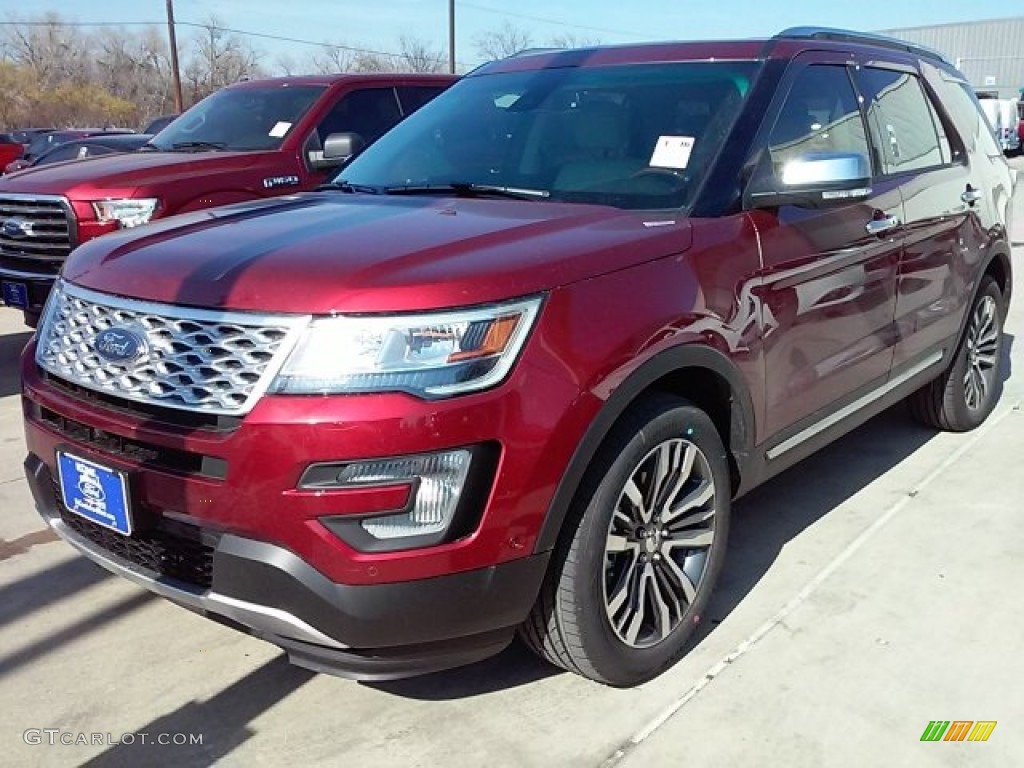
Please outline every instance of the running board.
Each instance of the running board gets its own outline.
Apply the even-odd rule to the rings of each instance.
[[[943,351],[938,351],[885,383],[885,384],[861,397],[768,450],[766,456],[769,461],[773,461],[855,414],[942,361],[944,355]]]

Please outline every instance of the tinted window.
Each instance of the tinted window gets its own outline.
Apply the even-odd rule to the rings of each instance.
[[[377,88],[356,91],[344,96],[331,110],[317,127],[317,136],[321,144],[332,133],[352,132],[360,135],[367,144],[374,142],[402,118],[394,88]]]
[[[881,151],[885,172],[891,174],[942,165],[944,160],[933,110],[927,101],[917,77],[906,73],[874,68],[863,68],[856,71],[855,78],[863,96],[872,133]],[[948,143],[944,158],[949,157]]]
[[[444,86],[403,86],[396,89],[401,103],[403,114],[408,115],[414,112],[436,97],[444,90]]]
[[[769,139],[769,148],[775,174],[780,176],[783,166],[792,159],[809,154],[832,153],[855,153],[869,159],[870,150],[858,101],[846,67],[818,65],[807,67],[796,77],[777,118]]]
[[[563,68],[475,75],[463,79],[400,124],[343,171],[340,178],[354,184],[390,188],[475,184],[513,188],[541,200],[564,200],[629,208],[676,208],[687,205],[737,117],[759,64],[747,61]]]
[[[230,150],[269,150],[278,148],[293,128],[325,90],[323,86],[277,86],[230,88],[216,92],[193,107],[164,129],[152,143],[162,150],[212,148],[207,145]]]

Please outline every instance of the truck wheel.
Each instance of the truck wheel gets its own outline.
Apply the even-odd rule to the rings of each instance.
[[[709,416],[683,399],[660,395],[646,399],[633,408],[613,430],[593,462],[572,505],[538,602],[519,633],[534,651],[552,663],[596,681],[615,686],[634,686],[659,674],[678,660],[701,619],[724,558],[729,523],[731,486],[724,445]]]
[[[944,373],[908,398],[911,411],[916,419],[928,426],[946,431],[961,432],[972,430],[984,422],[995,406],[1001,392],[1000,362],[1003,343],[1003,298],[998,286],[992,278],[985,276],[982,280],[976,297],[972,305],[965,334],[950,365]]]

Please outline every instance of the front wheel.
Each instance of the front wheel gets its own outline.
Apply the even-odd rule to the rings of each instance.
[[[679,659],[703,614],[723,561],[728,531],[731,490],[728,466],[721,438],[708,415],[683,400],[660,395],[641,402],[617,426],[598,453],[573,504],[549,574],[535,608],[520,632],[530,647],[554,664],[597,681],[616,686],[636,685],[657,675]]]
[[[1003,342],[1003,325],[1004,303],[1001,291],[993,279],[985,275],[980,284],[976,297],[971,307],[966,331],[950,365],[944,373],[909,397],[910,410],[916,419],[933,428],[957,432],[969,431],[980,425],[994,409],[1001,391],[1000,364]]]

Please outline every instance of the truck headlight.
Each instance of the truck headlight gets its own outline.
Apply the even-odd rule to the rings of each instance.
[[[156,198],[99,200],[92,203],[98,221],[102,223],[115,222],[122,228],[132,228],[149,222],[154,214],[159,202]]]
[[[312,394],[402,391],[425,397],[442,397],[482,390],[500,383],[507,375],[521,351],[538,312],[542,300],[538,297],[504,304],[427,314],[411,315],[324,318],[312,321],[269,390],[281,394]]]

